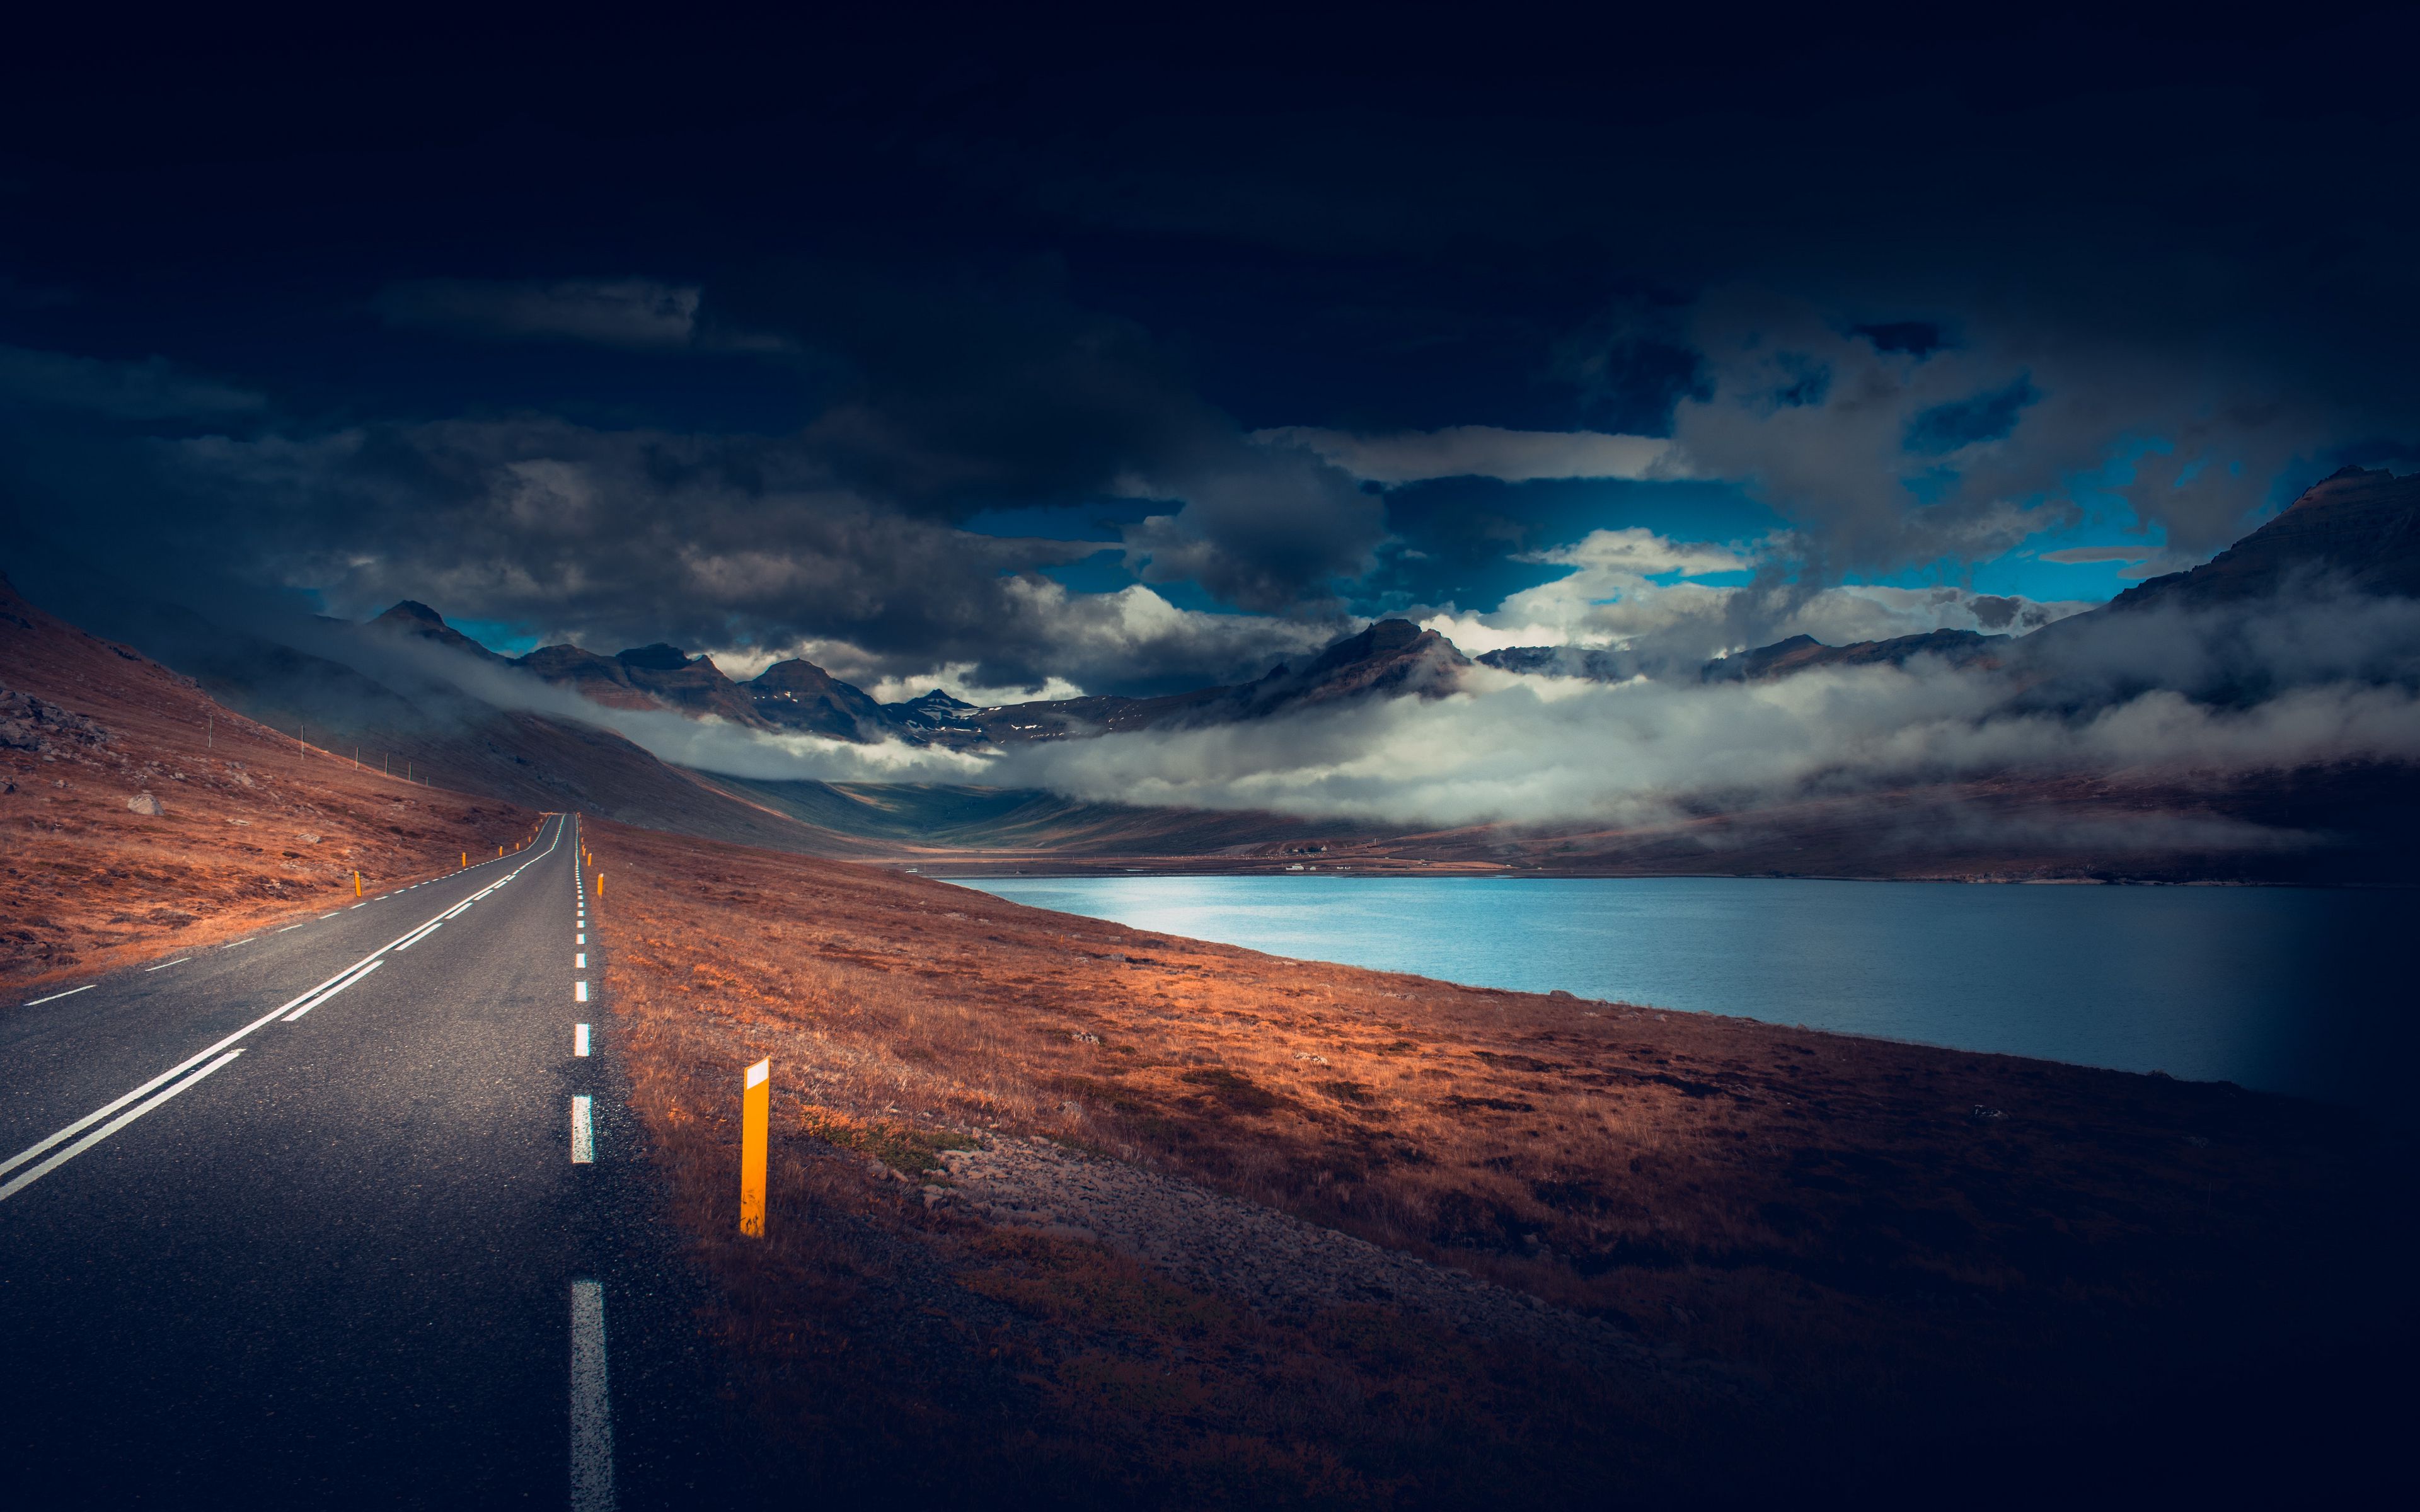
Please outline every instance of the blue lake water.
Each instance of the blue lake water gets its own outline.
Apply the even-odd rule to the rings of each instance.
[[[2410,982],[2420,927],[2420,890],[1976,886],[1742,879],[1437,879],[1284,875],[953,879],[1020,903],[1266,951],[1522,991],[1547,991],[2133,1071],[2152,1070],[2385,1109],[2404,1103],[2419,1035]]]

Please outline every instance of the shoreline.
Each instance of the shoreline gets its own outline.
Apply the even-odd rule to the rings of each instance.
[[[1159,873],[1129,890],[1130,875],[951,873],[918,874],[974,894],[1136,929],[1162,929],[1283,959],[1417,975],[1479,990],[1575,995],[1580,1001],[1654,1003],[1660,1010],[1960,1053],[2009,1055],[2063,1066],[2250,1088],[2384,1118],[2396,1099],[2365,1068],[2420,1051],[2410,1036],[2356,1004],[2381,988],[2390,964],[2358,943],[2406,915],[2398,888],[2335,910],[2299,888],[2234,887],[2207,901],[2073,903],[1905,893],[1896,904],[1813,888],[1775,894],[1704,887],[1705,882],[1853,880],[1696,878],[1518,880],[1650,882],[1673,887],[1544,889],[1519,903],[1496,888],[1323,887],[1301,892],[1242,884],[1233,873]],[[2225,969],[2239,940],[2286,965],[2255,974]],[[2295,992],[2323,980],[2331,995],[2316,1011]],[[1294,880],[1388,881],[1347,872],[1304,873]],[[2146,927],[2160,943],[2149,958],[2131,942]],[[1768,941],[1782,954],[1740,947]]]

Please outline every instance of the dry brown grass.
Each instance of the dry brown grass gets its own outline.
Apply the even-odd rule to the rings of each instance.
[[[8,729],[0,735],[0,980],[25,983],[115,968],[163,951],[237,936],[268,921],[352,897],[356,871],[372,893],[455,868],[465,852],[474,860],[528,840],[538,815],[515,806],[386,778],[220,708],[186,678],[34,609],[0,581],[0,694]],[[164,808],[156,817],[131,811],[128,800],[147,792]],[[28,695],[49,708],[47,715],[22,702]]]
[[[983,1128],[1040,1134],[1151,1165],[1627,1325],[1652,1341],[1741,1366],[1798,1405],[1797,1424],[1952,1423],[1974,1412],[2086,1411],[2376,1317],[2380,1212],[2368,1138],[2348,1116],[2234,1089],[1812,1033],[1742,1021],[1479,990],[1152,936],[866,868],[708,845],[593,823],[588,831],[612,881],[598,915],[615,1007],[628,1023],[640,1114],[695,1169],[683,1182],[686,1219],[703,1235],[726,1227],[736,1068],[763,1054],[777,1064],[777,1131],[795,1151],[835,1140],[921,1174],[939,1147]],[[788,1172],[801,1199],[928,1233],[950,1226],[867,1186],[861,1164],[798,1159]],[[739,1256],[733,1283],[758,1317],[795,1316],[817,1269],[802,1261],[778,1285]],[[1545,1396],[1494,1400],[1508,1443],[1563,1443]],[[1088,1312],[1063,1275],[1047,1304],[1011,1288],[1021,1317],[1059,1317],[1061,1345]],[[1064,1397],[1078,1356],[1060,1350],[1044,1378]],[[1485,1381],[1495,1367],[1462,1357],[1451,1369]],[[1084,1402],[1125,1399],[1104,1382]]]

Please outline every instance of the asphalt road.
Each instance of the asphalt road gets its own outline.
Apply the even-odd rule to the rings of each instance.
[[[9,1506],[631,1506],[688,1504],[713,1487],[721,1438],[713,1361],[693,1337],[694,1291],[641,1165],[600,992],[603,949],[582,917],[576,821],[553,816],[527,848],[442,879],[273,925],[249,939],[109,977],[46,1001],[0,1005],[0,1493]]]

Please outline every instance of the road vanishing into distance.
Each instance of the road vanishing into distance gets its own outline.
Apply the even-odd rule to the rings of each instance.
[[[601,952],[585,928],[577,819],[553,815],[524,848],[442,878],[271,925],[255,935],[0,1007],[0,1502],[11,1506],[634,1506],[689,1504],[709,1482],[720,1431],[685,1271],[642,1173],[599,992]]]

